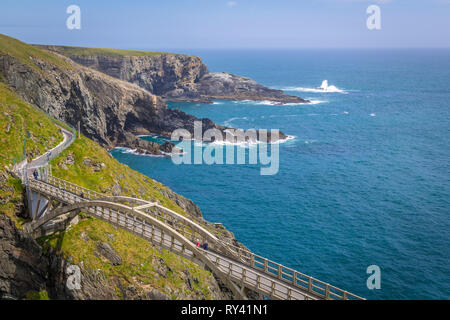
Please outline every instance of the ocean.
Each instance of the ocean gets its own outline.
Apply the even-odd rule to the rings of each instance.
[[[211,71],[223,71],[250,77],[260,83],[314,101],[309,105],[274,105],[267,101],[217,101],[212,105],[189,103],[169,103],[169,108],[178,108],[197,117],[207,117],[220,124],[244,129],[255,128],[278,129],[295,138],[279,145],[279,172],[274,175],[260,175],[260,164],[243,164],[239,165],[175,164],[168,158],[136,155],[120,148],[112,151],[114,157],[134,169],[169,186],[176,192],[193,200],[201,209],[205,218],[212,222],[220,222],[253,252],[368,299],[450,299],[450,50],[389,49],[309,49],[305,50],[193,50],[185,53],[201,56]],[[381,288],[369,290],[367,286],[367,267],[377,264],[381,271]],[[317,91],[323,80],[336,87],[328,92]]]

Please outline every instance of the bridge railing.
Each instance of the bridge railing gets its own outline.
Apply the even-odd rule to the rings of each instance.
[[[156,203],[149,207],[140,210],[159,219],[163,222],[171,226],[176,230],[194,242],[198,240],[203,244],[207,240],[211,249],[216,250],[232,257],[238,256],[239,252],[235,252],[225,244],[225,240],[219,243],[217,237],[197,223],[192,222],[188,218]],[[80,186],[62,179],[49,175],[47,181],[51,184],[89,200],[96,200],[109,198],[108,196]],[[144,203],[151,204],[149,201],[141,201]]]
[[[276,278],[283,282],[291,284],[314,295],[327,299],[348,300],[346,299],[363,300],[363,298],[344,290],[280,264],[261,256],[241,247],[235,246],[230,239],[220,239],[216,237],[214,240],[218,244],[212,243],[210,248],[226,255]],[[204,240],[205,233],[194,225],[186,225],[177,220],[172,211],[159,205],[155,205],[141,210],[143,212],[151,215],[168,225],[184,236],[192,241],[197,239]],[[83,194],[83,198],[90,200],[100,199],[106,196],[105,195],[52,176],[49,176],[48,182],[53,185],[61,189],[71,192],[79,197]],[[220,247],[225,247],[229,249],[228,252],[223,252]],[[171,215],[163,214],[164,211],[171,213]],[[166,210],[151,210],[155,208]]]
[[[91,200],[100,198],[104,197],[104,195],[95,191],[85,188],[67,181],[53,176],[49,175],[48,179],[48,183],[58,187],[58,188],[66,190],[79,196],[86,199]]]
[[[364,300],[364,298],[317,279],[285,266],[237,246],[227,243],[228,246],[233,246],[234,250],[238,251],[240,256],[247,260],[249,265],[253,267],[261,270],[276,277],[281,280],[290,283],[311,293],[326,299],[341,300]]]
[[[220,239],[202,226],[197,222],[190,221],[188,218],[158,204],[140,210],[155,217],[174,228],[178,232],[195,243],[195,242],[199,241],[202,245],[206,240],[210,249],[211,249],[238,260],[241,260],[238,252],[228,245],[225,240],[219,241]]]
[[[30,164],[26,159],[21,163],[15,166],[14,170],[17,174],[24,184],[27,184],[29,178],[33,173],[36,169],[41,180],[47,181],[48,177],[51,175],[51,168],[48,162],[52,160],[58,156],[69,146],[75,141],[76,137],[76,132],[74,128],[70,126],[71,130],[70,131],[58,125],[57,125],[60,129],[60,130],[65,132],[70,133],[70,138],[53,149],[48,151],[41,156],[33,160]],[[38,165],[33,165],[33,162],[37,161],[41,161],[43,158],[46,163]]]

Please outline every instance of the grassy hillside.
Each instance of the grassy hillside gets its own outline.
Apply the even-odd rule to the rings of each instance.
[[[156,56],[165,54],[169,53],[151,51],[131,50],[118,49],[104,48],[79,47],[60,46],[55,46],[58,48],[58,52],[64,55],[69,57],[78,56],[106,56],[113,57],[136,56]]]
[[[172,299],[213,298],[209,288],[213,279],[212,274],[197,265],[166,250],[154,247],[147,241],[135,235],[95,218],[82,215],[81,221],[66,232],[58,232],[49,237],[40,237],[39,242],[46,251],[49,247],[58,248],[73,264],[82,265],[85,270],[101,271],[107,280],[108,285],[113,287],[117,298],[131,298],[123,292],[133,292],[134,298],[145,296],[145,292],[155,289]],[[108,243],[122,259],[121,265],[115,265],[97,252],[99,243]]]
[[[41,111],[25,103],[8,87],[0,81],[0,151],[0,213],[7,214],[19,228],[23,220],[16,215],[19,211],[23,210],[22,188],[20,180],[11,177],[3,168],[12,165],[26,158],[31,159],[41,155],[61,142],[63,137],[54,120]]]
[[[41,70],[36,64],[36,60],[42,60],[60,67],[66,69],[72,67],[68,63],[54,55],[45,51],[30,45],[24,43],[20,41],[2,34],[0,34],[0,55],[7,54],[15,57],[23,63],[27,65],[32,67],[37,70]]]
[[[96,143],[83,136],[78,139],[58,157],[51,161],[53,175],[84,187],[106,194],[112,194],[116,191],[123,195],[132,196],[152,201],[158,200],[162,205],[182,214],[187,214],[178,205],[162,194],[169,189],[162,184],[157,182],[119,162],[112,157],[106,150]]]
[[[63,140],[63,137],[55,123],[56,122],[43,112],[25,103],[12,91],[4,84],[0,81],[0,126],[2,133],[0,136],[0,148],[3,152],[0,153],[0,167],[24,160],[24,151],[29,160],[44,153],[55,146]]]

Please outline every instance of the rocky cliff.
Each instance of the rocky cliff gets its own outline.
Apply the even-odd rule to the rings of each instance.
[[[177,54],[158,53],[150,55],[145,52],[141,55],[135,52],[129,53],[125,52],[113,54],[107,49],[96,49],[55,46],[38,46],[65,55],[80,64],[102,72],[111,76],[137,85],[156,95],[175,101],[191,101],[207,103],[211,103],[213,99],[244,100],[268,100],[281,103],[307,103],[308,101],[295,96],[287,95],[283,91],[271,89],[259,84],[248,78],[226,73],[211,73],[199,57]]]
[[[65,57],[38,49],[11,38],[0,35],[0,77],[27,102],[38,107],[47,113],[74,126],[81,122],[81,133],[107,147],[123,146],[142,149],[154,154],[160,153],[161,149],[166,152],[170,152],[171,146],[161,146],[157,144],[139,139],[135,136],[151,133],[169,137],[174,129],[183,128],[193,133],[194,124],[196,120],[202,121],[204,130],[211,128],[225,129],[208,119],[198,119],[179,110],[170,110],[163,99],[135,85],[117,79],[100,72],[82,66]]]

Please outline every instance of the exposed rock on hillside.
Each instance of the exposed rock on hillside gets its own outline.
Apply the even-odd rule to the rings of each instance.
[[[48,263],[46,259],[42,259],[43,255],[41,247],[32,239],[16,228],[13,222],[5,214],[0,214],[0,299],[16,299],[23,298],[28,291],[40,291],[46,289],[46,275],[48,267]]]

